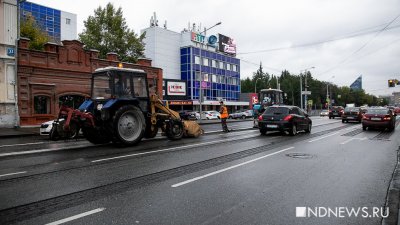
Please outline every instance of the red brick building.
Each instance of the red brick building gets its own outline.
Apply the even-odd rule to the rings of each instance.
[[[88,51],[83,49],[83,43],[76,41],[63,41],[61,45],[53,44],[49,43],[45,45],[45,51],[28,50],[29,43],[29,39],[22,39],[19,44],[18,57],[18,102],[21,126],[32,125],[38,125],[45,121],[54,119],[57,115],[59,108],[60,100],[67,98],[73,98],[76,105],[72,105],[77,108],[80,102],[90,95],[90,78],[95,69],[110,66],[118,66],[119,62],[115,53],[109,53],[106,60],[98,58],[98,50],[92,50]],[[130,68],[141,69],[146,71],[150,86],[156,84],[156,91],[162,98],[162,69],[151,66],[151,60],[145,59],[140,59],[137,64],[122,63],[125,68]]]

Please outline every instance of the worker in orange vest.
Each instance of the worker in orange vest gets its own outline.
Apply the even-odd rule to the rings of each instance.
[[[230,132],[227,126],[227,125],[226,121],[229,116],[227,107],[225,106],[223,101],[220,101],[220,106],[221,104],[220,111],[220,115],[221,121],[223,132]]]

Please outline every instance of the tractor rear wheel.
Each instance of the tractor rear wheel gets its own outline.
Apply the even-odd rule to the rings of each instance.
[[[146,125],[144,116],[141,110],[137,106],[127,105],[129,106],[124,106],[117,110],[114,117],[113,121],[114,133],[115,137],[119,140],[121,144],[126,145],[135,145],[144,137]]]

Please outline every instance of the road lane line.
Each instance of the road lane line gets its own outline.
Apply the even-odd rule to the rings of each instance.
[[[368,139],[365,137],[363,138],[352,138],[341,143],[341,144],[345,144],[349,143],[349,142],[354,140],[358,140],[363,141]]]
[[[111,160],[124,158],[142,155],[144,155],[156,153],[170,151],[185,148],[193,147],[204,146],[216,143],[226,142],[234,140],[238,140],[245,139],[249,137],[256,137],[260,135],[253,136],[255,135],[250,135],[252,136],[243,136],[239,139],[235,138],[231,138],[222,140],[214,141],[203,143],[194,144],[190,145],[175,147],[164,149],[153,151],[138,153],[125,155],[107,158],[100,159],[91,161],[93,163],[98,162]]]
[[[341,132],[336,132],[334,133],[320,137],[312,140],[308,141],[309,143],[313,142],[326,138],[337,134]]]
[[[12,152],[6,153],[2,153],[1,152],[0,157],[11,156],[28,154],[39,153],[54,151],[71,150],[69,149],[83,148],[93,146],[98,146],[96,145],[92,144],[88,143],[89,144],[84,144],[80,145],[70,146],[55,148],[43,149],[27,151]],[[101,145],[97,145],[99,146]]]
[[[348,143],[354,140],[354,138],[351,138],[341,143],[343,145]]]
[[[60,220],[51,223],[45,224],[48,225],[57,225],[61,224],[74,220],[91,215],[97,213],[101,212],[102,211],[106,209],[104,208],[99,208],[86,212],[73,216]]]
[[[5,174],[0,175],[0,177],[8,176],[20,174],[27,173],[27,171],[20,171],[22,172],[18,172]]]
[[[0,148],[9,147],[18,146],[33,145],[44,144],[49,142],[33,142],[31,143],[16,144],[2,145],[1,144]]]
[[[170,186],[176,188],[177,187],[205,178],[211,176],[227,171],[244,165],[260,160],[277,154],[294,148],[295,147],[288,147],[290,148],[283,149],[273,153],[268,154],[264,156],[253,159],[236,165],[232,166],[219,170],[197,177],[181,182]]]

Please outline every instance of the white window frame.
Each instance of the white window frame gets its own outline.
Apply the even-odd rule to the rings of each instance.
[[[195,61],[194,59],[195,63],[196,64],[200,65],[201,59],[199,56],[195,56]]]

